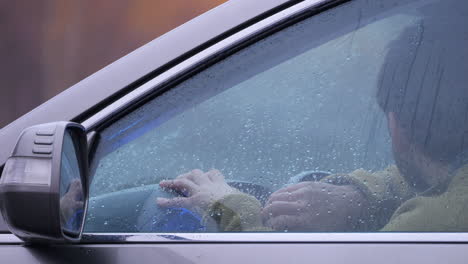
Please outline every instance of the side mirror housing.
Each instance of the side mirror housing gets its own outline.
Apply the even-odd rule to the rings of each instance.
[[[0,181],[0,192],[1,212],[11,232],[26,242],[35,243],[51,243],[78,242],[81,238],[88,198],[88,173],[87,144],[85,130],[81,125],[70,122],[56,122],[29,127],[22,132],[11,156],[6,163]]]

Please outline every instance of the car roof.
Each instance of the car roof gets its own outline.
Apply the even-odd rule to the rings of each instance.
[[[24,115],[0,130],[0,167],[4,165],[12,150],[21,131],[26,128],[33,125],[57,121],[82,121],[106,105],[137,87],[165,70],[189,57],[197,52],[242,29],[275,11],[299,1],[285,0],[236,0],[227,2],[205,13],[161,36],[141,47],[81,81]]]

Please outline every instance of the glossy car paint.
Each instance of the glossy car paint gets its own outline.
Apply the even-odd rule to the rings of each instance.
[[[180,264],[199,263],[215,264],[226,263],[238,264],[243,263],[265,263],[269,264],[302,263],[372,264],[418,263],[431,264],[449,263],[451,264],[466,263],[467,246],[462,244],[398,244],[328,243],[280,243],[268,244],[264,243],[236,244],[195,243],[191,244],[162,244],[121,244],[67,245],[44,247],[25,247],[6,245],[0,247],[0,256],[3,263],[85,263],[89,264],[98,263],[157,263],[161,264],[168,263]]]

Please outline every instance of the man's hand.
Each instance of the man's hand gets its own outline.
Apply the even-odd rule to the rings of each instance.
[[[198,169],[196,169],[186,174],[179,175],[176,179],[172,180],[161,181],[159,185],[163,188],[169,189],[181,194],[186,197],[178,197],[170,199],[162,198],[157,198],[157,204],[162,207],[184,207],[202,214],[208,209],[211,204],[227,195],[235,193],[239,193],[239,191],[229,186],[225,181],[224,177],[220,171],[213,169],[205,173]]]
[[[81,186],[81,182],[79,180],[75,180],[71,182],[68,190],[60,200],[60,204],[62,219],[66,222],[70,220],[70,219],[78,210],[83,209],[84,205],[83,198],[83,191]]]
[[[264,208],[262,214],[266,226],[273,228],[274,230],[303,231],[349,231],[353,230],[359,220],[362,210],[366,210],[367,206],[363,194],[352,186],[340,186],[319,182],[303,182],[279,190],[271,195]]]

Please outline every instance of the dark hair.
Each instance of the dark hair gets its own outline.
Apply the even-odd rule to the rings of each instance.
[[[448,163],[452,162],[457,156],[468,148],[468,3],[464,1],[457,1],[457,8],[446,3],[426,7],[423,11],[423,17],[418,24],[407,29],[394,41],[390,44],[384,65],[381,70],[377,94],[377,102],[385,113],[394,112],[397,120],[411,143],[415,144],[424,153],[433,159]],[[446,13],[441,6],[451,6]]]

